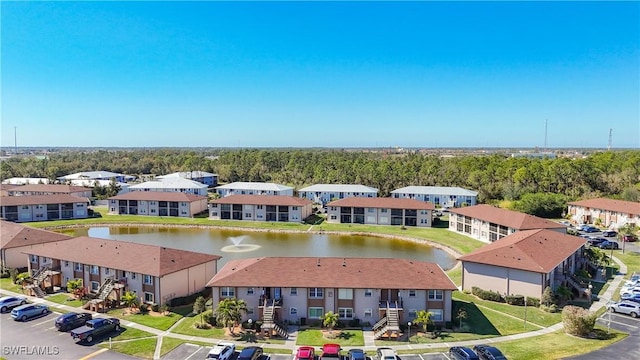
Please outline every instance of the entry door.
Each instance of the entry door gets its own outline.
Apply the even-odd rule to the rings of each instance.
[[[274,289],[274,299],[281,299],[282,297],[281,292],[281,288],[279,287],[275,288]]]

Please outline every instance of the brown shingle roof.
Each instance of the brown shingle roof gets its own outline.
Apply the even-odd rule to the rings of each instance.
[[[627,201],[610,199],[606,198],[597,198],[593,199],[589,199],[567,203],[571,205],[597,209],[612,211],[627,214],[640,215],[640,202]]]
[[[27,184],[14,189],[11,191],[28,192],[34,192],[57,193],[64,193],[68,194],[73,192],[90,191],[93,189],[80,186],[76,186],[61,184]]]
[[[138,191],[133,191],[122,194],[114,196],[109,198],[109,200],[127,200],[150,201],[163,201],[186,202],[192,202],[199,201],[205,199],[206,201],[206,197],[178,192]]]
[[[555,222],[534,216],[514,211],[504,209],[484,204],[473,206],[451,209],[451,213],[467,216],[518,230],[542,229],[543,228],[551,229],[558,228],[566,228],[566,226]]]
[[[71,237],[63,234],[29,227],[11,222],[4,221],[0,221],[0,248],[6,249],[42,243],[60,241],[70,239]]]
[[[88,203],[89,199],[84,197],[80,197],[67,194],[57,194],[55,195],[40,195],[18,196],[4,196],[0,197],[0,202],[1,206],[37,205],[54,204],[79,203]]]
[[[290,257],[264,257],[229,261],[214,277],[207,285],[208,287],[232,286],[301,287],[319,287],[370,288],[431,289],[453,290],[457,289],[455,285],[444,272],[438,264],[403,259],[383,258]]]
[[[42,256],[79,263],[94,265],[156,276],[162,276],[201,264],[217,260],[220,256],[144,244],[114,240],[110,240],[88,237],[79,237],[68,240],[30,246],[24,253],[34,255]]]
[[[313,203],[309,200],[291,196],[269,195],[231,195],[229,196],[211,201],[210,203],[225,204],[235,204],[258,205],[294,206],[305,206]]]
[[[533,230],[520,231],[489,244],[469,254],[462,256],[458,260],[504,267],[542,273],[547,273],[551,271],[558,265],[576,251],[585,245],[585,239],[578,237],[564,234],[551,230],[539,229]]]
[[[404,209],[429,210],[435,209],[433,204],[413,199],[401,198],[374,198],[354,197],[350,197],[330,202],[327,206],[344,207],[354,207],[377,208]]]

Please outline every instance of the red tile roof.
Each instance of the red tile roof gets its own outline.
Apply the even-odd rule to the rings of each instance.
[[[484,204],[472,206],[452,209],[449,212],[470,217],[504,226],[518,230],[525,230],[546,228],[549,229],[566,228],[566,226],[555,222],[534,216],[514,211],[504,209]]]
[[[589,199],[567,203],[570,205],[596,209],[612,211],[627,214],[640,215],[640,202],[627,201],[610,199],[604,198],[597,198],[593,199]]]
[[[370,288],[431,289],[456,290],[456,286],[443,271],[438,264],[403,259],[385,258],[288,257],[264,257],[229,261],[214,277],[206,286],[213,287],[227,286],[302,287],[316,287],[329,288],[333,287],[356,288]]]
[[[36,244],[66,240],[72,237],[63,234],[29,227],[11,222],[4,221],[0,221],[0,248],[5,249],[20,247]]]
[[[330,202],[327,206],[344,207],[353,207],[376,208],[404,209],[427,210],[434,210],[435,208],[433,204],[413,199],[401,198],[374,198],[354,197],[350,197]]]
[[[54,259],[111,268],[156,276],[162,276],[198,265],[220,259],[220,256],[144,244],[114,240],[110,240],[88,237],[78,237],[67,240],[31,246],[23,252],[27,254],[49,257]]]
[[[223,204],[235,204],[258,205],[292,206],[306,206],[313,203],[309,200],[291,196],[273,195],[231,195],[229,196],[211,201],[210,203]]]
[[[107,198],[110,200],[127,200],[150,201],[162,201],[185,202],[193,202],[197,201],[206,200],[206,197],[178,192],[141,191],[140,191],[133,191]]]
[[[39,195],[17,196],[4,196],[0,197],[0,206],[38,205],[53,204],[82,203],[89,203],[89,198],[74,196],[67,194],[57,194],[55,195]]]
[[[471,262],[541,273],[548,273],[572,254],[585,245],[585,239],[575,236],[563,234],[553,230],[540,229],[520,231],[489,244],[473,252],[463,256],[458,259],[464,262]]]
[[[87,191],[92,191],[92,189],[80,186],[76,186],[61,184],[27,184],[14,189],[11,191],[24,192],[34,192],[57,193],[63,193],[70,194],[68,193]]]

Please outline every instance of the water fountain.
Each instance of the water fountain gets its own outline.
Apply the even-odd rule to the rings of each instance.
[[[244,239],[249,238],[246,234],[241,236],[233,236],[228,238],[232,243],[233,245],[224,246],[219,251],[226,252],[247,252],[257,250],[262,246],[255,244],[244,244],[242,243]]]

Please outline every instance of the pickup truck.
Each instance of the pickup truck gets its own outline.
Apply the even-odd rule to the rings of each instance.
[[[73,339],[79,340],[81,342],[91,343],[93,339],[104,335],[113,332],[118,332],[120,329],[120,323],[119,319],[113,318],[101,318],[87,321],[85,325],[71,331],[71,335]]]

